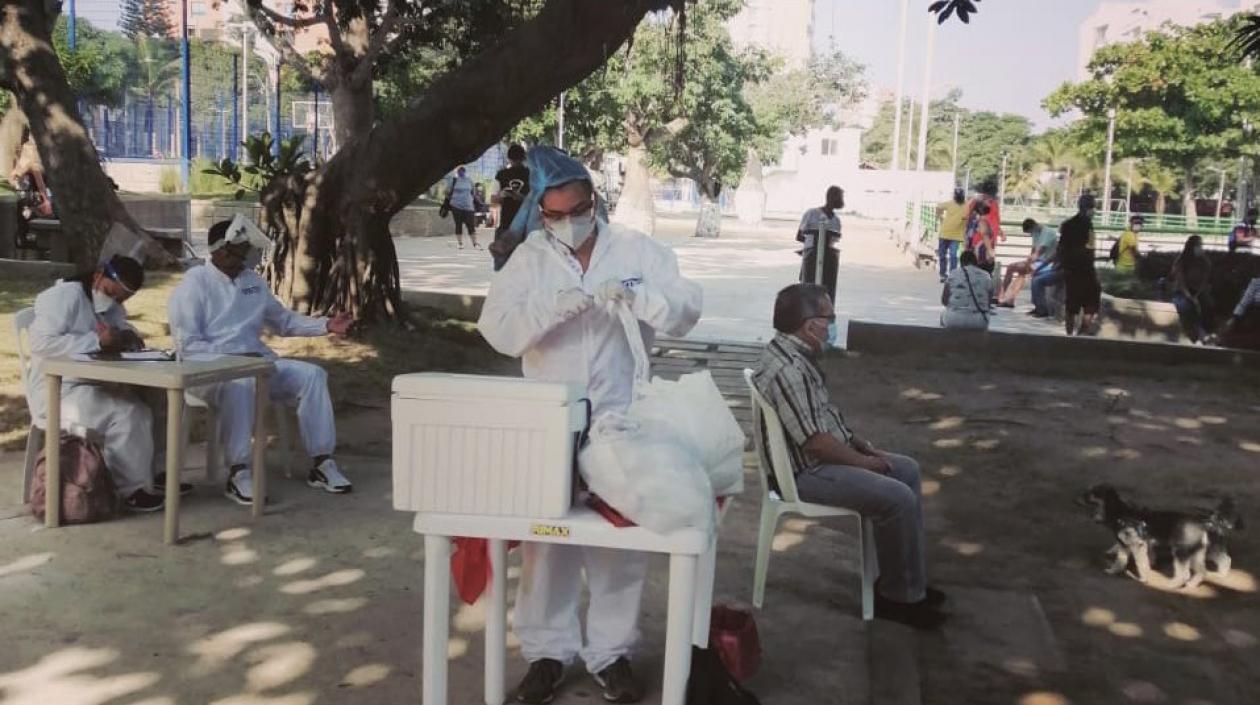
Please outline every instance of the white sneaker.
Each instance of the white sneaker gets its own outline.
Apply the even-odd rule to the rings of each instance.
[[[224,495],[229,499],[239,504],[247,506],[252,505],[252,471],[248,468],[244,468],[230,475],[225,488]]]
[[[340,494],[352,492],[352,484],[340,471],[334,459],[328,458],[312,469],[308,475],[308,485],[315,488],[323,489],[329,493]]]

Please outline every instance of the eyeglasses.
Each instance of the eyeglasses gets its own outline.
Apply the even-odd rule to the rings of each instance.
[[[569,217],[583,215],[591,211],[594,206],[594,199],[589,199],[584,202],[567,211],[559,211],[546,209],[540,206],[541,214],[545,219],[554,221]]]

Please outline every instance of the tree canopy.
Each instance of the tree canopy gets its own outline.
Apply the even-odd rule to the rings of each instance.
[[[1248,125],[1260,125],[1260,76],[1251,68],[1238,62],[1230,47],[1244,19],[1238,18],[1184,28],[1172,28],[1148,34],[1138,41],[1108,46],[1097,51],[1089,66],[1088,80],[1062,86],[1045,99],[1044,106],[1054,117],[1078,110],[1084,117],[1072,127],[1077,141],[1085,155],[1099,157],[1105,153],[1110,109],[1115,109],[1115,160],[1131,157],[1151,158],[1163,166],[1179,170],[1187,181],[1182,196],[1188,201],[1194,196],[1195,166],[1205,160],[1223,160],[1260,154],[1248,130]]]
[[[175,26],[170,15],[172,4],[166,0],[122,0],[119,24],[124,34],[133,39],[141,37],[168,39],[175,34]]]

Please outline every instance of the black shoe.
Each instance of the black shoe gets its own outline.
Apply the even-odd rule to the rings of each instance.
[[[593,676],[594,680],[602,687],[604,700],[613,703],[637,703],[643,698],[643,689],[640,683],[634,678],[628,659],[620,657],[614,663]]]
[[[527,672],[517,688],[515,698],[517,702],[529,705],[543,705],[552,701],[555,697],[564,674],[564,666],[560,661],[545,658],[531,663]]]
[[[924,604],[931,607],[936,607],[944,604],[947,600],[947,595],[942,591],[928,585],[925,589],[925,597],[920,601]],[[886,600],[879,594],[879,588],[882,580],[877,577],[874,586],[876,592],[877,600]],[[889,603],[894,601],[887,600]]]
[[[164,496],[166,488],[166,478],[164,474],[154,477],[154,486],[155,492]],[[179,493],[181,497],[186,496],[192,493],[194,486],[190,483],[181,482],[179,486]]]
[[[918,630],[938,630],[946,618],[945,614],[937,610],[935,606],[928,603],[928,598],[912,603],[902,603],[887,599],[877,594],[875,600],[875,618],[897,622]]]
[[[242,506],[252,506],[253,501],[252,494],[252,475],[250,469],[242,467],[231,470],[225,487],[224,496]]]
[[[152,494],[142,489],[138,489],[122,502],[127,510],[134,512],[156,512],[164,509],[165,503],[164,497],[159,494]]]
[[[1049,313],[1045,312],[1038,311],[1035,309],[1028,312],[1027,315],[1031,316],[1035,318],[1049,318]]]

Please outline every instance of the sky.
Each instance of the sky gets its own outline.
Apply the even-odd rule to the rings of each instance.
[[[1101,0],[983,0],[968,26],[952,18],[937,29],[931,96],[939,98],[955,85],[963,90],[963,105],[972,109],[1014,113],[1031,118],[1038,129],[1063,122],[1049,119],[1040,102],[1064,81],[1075,80],[1079,24],[1099,7]],[[826,50],[833,35],[836,48],[867,65],[872,87],[895,89],[900,3],[896,0],[815,0],[815,49]],[[922,92],[929,0],[910,0],[906,62],[906,90],[917,98]]]

